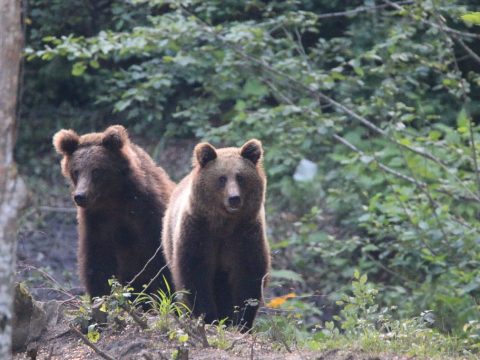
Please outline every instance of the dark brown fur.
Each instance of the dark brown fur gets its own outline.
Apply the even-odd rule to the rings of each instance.
[[[93,297],[109,294],[108,279],[115,275],[121,283],[125,284],[132,280],[141,270],[159,247],[162,228],[162,220],[168,200],[175,185],[163,169],[157,166],[147,153],[130,141],[124,127],[116,125],[108,128],[102,133],[91,133],[80,136],[71,130],[60,130],[53,138],[53,144],[58,153],[63,155],[61,166],[63,175],[71,180],[73,191],[72,196],[77,204],[79,243],[78,259],[80,276],[88,293]],[[132,285],[137,292],[143,290],[142,286],[148,283],[165,264],[164,258],[160,251]],[[148,290],[150,292],[163,287],[163,279],[161,274]],[[162,273],[170,280],[169,270]]]
[[[262,166],[262,148],[259,140],[251,140],[240,148],[215,149],[208,143],[198,144],[194,151],[194,166],[192,172],[180,182],[174,191],[164,219],[164,227],[162,239],[164,251],[171,270],[176,290],[188,290],[187,302],[196,316],[204,314],[207,322],[228,318],[230,322],[241,327],[244,332],[251,328],[262,296],[262,289],[270,264],[269,248],[265,235],[264,203],[266,184],[266,179]]]

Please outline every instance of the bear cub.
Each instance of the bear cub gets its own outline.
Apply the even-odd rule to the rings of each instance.
[[[264,203],[266,187],[266,177],[262,167],[263,149],[260,141],[252,139],[239,148],[228,148],[216,149],[208,143],[200,143],[195,147],[193,155],[193,170],[175,188],[165,215],[162,239],[163,249],[172,274],[176,291],[187,290],[186,302],[195,316],[204,315],[206,323],[228,318],[230,324],[238,325],[242,331],[247,331],[251,328],[258,309],[270,264],[269,248],[265,233]]]
[[[61,130],[54,135],[53,142],[56,151],[63,156],[61,163],[62,174],[72,183],[72,197],[77,206],[78,234],[79,238],[78,259],[80,277],[89,295],[95,297],[111,293],[108,281],[113,275],[124,285],[135,279],[132,283],[135,292],[144,290],[143,285],[149,284],[160,269],[166,268],[152,283],[146,291],[152,292],[159,288],[164,289],[163,275],[170,281],[170,276],[162,251],[158,251],[162,229],[162,219],[172,191],[175,185],[163,169],[157,166],[147,153],[130,141],[126,129],[119,125],[114,125],[99,133],[91,133],[80,136],[72,130]],[[140,272],[156,252],[158,253],[142,272]]]

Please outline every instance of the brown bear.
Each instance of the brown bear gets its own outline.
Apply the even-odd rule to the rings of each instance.
[[[266,177],[262,168],[263,149],[260,141],[252,139],[239,148],[228,148],[216,149],[208,143],[200,143],[195,147],[193,157],[193,170],[175,188],[165,215],[162,239],[163,249],[172,274],[176,291],[187,291],[186,302],[195,316],[204,315],[206,323],[228,318],[229,322],[240,327],[243,332],[251,329],[262,295],[262,291],[270,265],[269,247],[265,234],[264,204],[266,185]]]
[[[162,253],[159,249],[162,229],[162,220],[168,200],[175,185],[164,170],[156,165],[147,153],[130,141],[126,129],[119,125],[114,125],[99,133],[91,133],[80,136],[72,130],[61,130],[54,135],[53,142],[56,151],[63,156],[61,167],[63,175],[72,182],[72,197],[77,206],[78,233],[79,239],[78,259],[80,276],[88,294],[92,297],[102,296],[110,293],[108,279],[114,276],[124,285],[135,279],[131,284],[137,293],[145,289],[141,286],[148,284],[166,264]],[[169,270],[165,269],[144,291],[152,292],[158,289],[165,289],[163,276],[170,280]],[[157,255],[146,265],[156,252]]]

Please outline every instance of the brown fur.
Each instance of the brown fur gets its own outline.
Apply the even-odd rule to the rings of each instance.
[[[262,166],[262,148],[259,140],[250,140],[241,148],[230,148],[216,149],[208,143],[198,144],[194,150],[193,171],[181,181],[174,191],[164,219],[164,226],[162,240],[164,251],[171,270],[176,290],[188,290],[187,303],[196,315],[204,314],[207,322],[228,318],[234,325],[240,325],[243,331],[251,329],[262,295],[262,286],[270,267],[269,249],[265,234],[264,204],[266,184],[266,179]]]
[[[132,280],[141,270],[159,247],[162,228],[162,219],[172,191],[175,185],[161,167],[157,167],[148,154],[129,140],[126,129],[119,125],[109,126],[103,133],[91,133],[79,136],[72,130],[61,130],[54,135],[53,142],[56,151],[63,156],[61,166],[63,175],[71,181],[73,191],[72,195],[77,205],[79,244],[78,259],[80,276],[88,293],[93,297],[110,293],[107,280],[113,276],[117,277],[121,283],[125,284]],[[160,251],[132,285],[137,292],[143,290],[142,286],[148,283],[165,264],[164,258]],[[160,275],[147,290],[151,292],[159,288],[163,288],[163,279]],[[163,274],[170,281],[169,271],[165,270]]]

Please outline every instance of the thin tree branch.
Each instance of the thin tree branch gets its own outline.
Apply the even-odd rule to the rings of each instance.
[[[423,192],[427,191],[429,185],[416,179],[403,174],[383,164],[376,156],[372,156],[379,167],[381,169],[385,172],[413,184]],[[294,105],[293,101],[273,84],[269,80],[264,78],[264,82],[271,87],[275,94],[281,98],[286,103],[290,105]],[[365,156],[365,153],[347,140],[335,133],[333,137],[338,141],[361,156]],[[392,188],[394,195],[400,203],[406,215],[414,225],[417,231],[420,232],[420,230],[412,220],[407,208]],[[452,220],[469,229],[473,229],[470,225],[465,223],[462,219],[460,219],[453,215],[450,215]],[[456,196],[444,189],[437,189],[437,191],[451,197],[455,198]],[[435,255],[437,253],[420,237],[423,244]],[[470,198],[466,198],[461,195],[459,197],[464,200],[472,201],[476,201],[476,199]],[[437,203],[428,195],[431,202],[439,207],[441,206]],[[318,114],[311,110],[308,111],[314,116],[318,116]],[[388,179],[385,176],[385,178],[388,183]]]
[[[115,360],[114,358],[105,352],[100,349],[95,345],[73,325],[70,325],[70,329],[82,340],[82,342],[95,351],[98,355],[104,359],[109,360]]]
[[[162,244],[160,243],[152,257],[146,262],[144,266],[127,284],[127,286],[131,286],[134,282],[146,269],[150,263],[155,258],[162,248]],[[167,266],[165,266],[159,271],[162,271]],[[157,276],[159,275],[158,273]],[[150,283],[149,286],[151,283],[150,281]]]
[[[471,33],[457,30],[449,27],[445,26],[444,30],[451,34],[457,35],[458,36],[472,38],[476,39],[480,39],[480,34]],[[400,4],[401,3],[395,3],[391,1],[387,0],[384,0],[385,3],[403,12],[405,11],[405,7],[404,9]],[[441,26],[431,21],[423,19],[420,19],[420,23],[421,22],[435,28],[440,29],[441,29]],[[416,18],[415,21],[419,21]],[[408,15],[410,16],[409,12]]]
[[[347,140],[339,135],[334,133],[332,136],[338,141],[347,147],[361,156],[372,156],[379,167],[386,172],[394,176],[411,183],[419,187],[427,188],[428,184],[421,181],[417,180],[391,168],[384,164],[375,156],[366,154],[366,153],[359,149]],[[286,95],[274,84],[266,78],[261,79],[273,90],[275,95],[279,97],[284,102],[290,105],[294,105],[293,101]],[[452,193],[445,189],[439,188],[437,191],[453,198],[457,197],[463,200],[470,201],[477,201],[477,199],[473,197],[469,197],[464,195],[456,195]],[[319,115],[312,110],[308,110],[314,117]],[[458,221],[463,225],[465,225],[465,223]]]
[[[461,46],[462,46],[464,50],[468,53],[469,56],[473,59],[479,64],[480,64],[480,56],[475,53],[461,38],[455,35],[451,35],[454,40]]]
[[[390,5],[388,4],[382,4],[384,5],[368,6],[362,6],[355,9],[338,12],[336,12],[321,14],[317,15],[317,19],[326,19],[339,17],[343,17],[355,15],[359,13],[366,12],[383,9],[390,7]],[[396,3],[402,5],[409,5],[414,3],[414,1],[400,1]]]
[[[49,280],[51,283],[57,287],[57,289],[53,289],[66,295],[71,298],[67,300],[75,299],[77,297],[70,292],[66,289],[54,278],[49,274],[41,269],[31,265],[20,263],[19,264],[19,268],[22,270],[26,270],[35,271],[42,275],[45,279]]]

